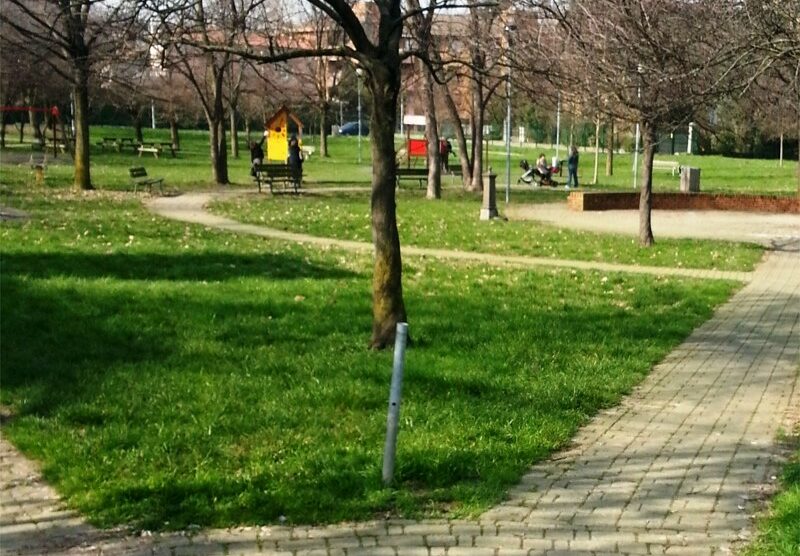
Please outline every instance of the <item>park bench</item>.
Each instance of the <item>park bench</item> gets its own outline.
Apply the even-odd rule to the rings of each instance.
[[[268,183],[271,194],[275,192],[273,187],[275,183],[283,183],[284,188],[288,185],[292,186],[296,194],[302,180],[302,172],[298,179],[295,179],[293,171],[289,164],[263,164],[255,166],[255,174],[254,179],[257,184],[259,193],[261,192],[263,183]]]
[[[396,175],[397,187],[400,187],[401,180],[417,180],[419,183],[419,188],[424,189],[427,181],[428,173],[428,168],[397,168]]]
[[[113,148],[115,151],[117,148],[117,143],[115,138],[105,137],[96,143],[103,151],[107,148]]]
[[[137,148],[138,144],[133,138],[129,137],[124,137],[117,140],[117,146],[118,152],[122,152],[123,148],[127,147],[131,149],[131,152],[135,152]]]
[[[675,176],[676,172],[679,172],[680,168],[679,163],[675,161],[671,161],[653,160],[653,170],[659,169],[670,170],[672,176]]]
[[[140,158],[144,152],[153,154],[155,158],[158,158],[161,153],[161,148],[160,144],[150,143],[142,143],[137,147]]]
[[[52,150],[56,149],[66,154],[69,152],[67,143],[64,141],[53,141],[52,139],[48,139],[47,144],[47,150],[54,151]]]
[[[152,186],[157,184],[161,193],[163,194],[163,184],[164,178],[150,178],[147,174],[145,167],[132,167],[129,169],[129,173],[135,193],[139,186],[146,186],[149,193],[152,191]]]
[[[104,150],[107,148],[120,152],[121,150],[121,144],[117,138],[111,137],[104,137],[96,144]]]
[[[100,142],[95,143],[104,150],[107,148],[112,149],[121,153],[124,147],[128,147],[134,152],[137,146],[133,138],[125,137],[126,138],[106,137],[102,137]]]
[[[304,160],[308,159],[312,156],[311,155],[315,153],[315,147],[311,146],[305,146],[301,148],[303,155]]]

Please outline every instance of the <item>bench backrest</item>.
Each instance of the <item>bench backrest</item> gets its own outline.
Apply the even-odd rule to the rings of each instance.
[[[147,177],[147,173],[145,168],[143,167],[133,167],[129,169],[129,173],[131,178]]]
[[[291,175],[292,169],[288,164],[267,164],[263,165],[257,165],[255,169],[258,173],[263,173],[269,176],[287,176]]]
[[[428,174],[428,168],[397,168],[396,173],[400,176],[422,176]]]

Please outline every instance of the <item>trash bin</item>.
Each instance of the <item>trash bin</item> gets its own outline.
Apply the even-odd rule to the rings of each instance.
[[[680,177],[680,191],[684,193],[695,192],[700,192],[700,168],[682,167]]]

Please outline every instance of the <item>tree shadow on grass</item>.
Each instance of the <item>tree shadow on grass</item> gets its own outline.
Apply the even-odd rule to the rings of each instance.
[[[355,292],[337,308],[294,302],[291,287],[280,290],[281,299],[237,301],[227,293],[219,299],[180,299],[186,306],[173,318],[167,306],[154,313],[150,305],[163,302],[156,294],[133,300],[125,293],[105,292],[115,303],[102,302],[104,313],[124,312],[133,325],[120,330],[102,314],[81,309],[81,303],[93,295],[71,286],[65,294],[42,293],[17,280],[8,280],[14,288],[3,292],[12,298],[25,297],[25,302],[12,301],[13,320],[3,319],[4,330],[13,328],[16,340],[35,336],[38,342],[22,348],[5,340],[3,350],[15,355],[16,361],[4,357],[4,367],[13,369],[11,388],[38,381],[38,400],[26,410],[48,417],[55,407],[72,417],[61,422],[72,431],[84,425],[103,426],[102,415],[83,412],[81,404],[96,392],[104,369],[133,362],[120,373],[132,373],[152,361],[157,363],[156,373],[192,371],[195,359],[207,367],[216,365],[201,352],[175,353],[173,328],[201,309],[225,318],[210,336],[236,348],[223,354],[262,373],[283,372],[296,376],[299,384],[263,393],[287,404],[302,404],[312,411],[289,415],[279,411],[264,412],[254,430],[235,430],[230,441],[214,439],[223,455],[218,464],[224,467],[226,442],[238,447],[240,436],[256,435],[264,441],[256,449],[243,442],[242,471],[248,471],[249,451],[258,450],[256,472],[238,477],[238,464],[207,478],[185,466],[168,467],[164,476],[143,474],[111,485],[86,485],[99,496],[92,513],[105,523],[134,522],[156,528],[272,522],[284,514],[293,522],[313,522],[372,516],[382,510],[396,511],[394,503],[378,481],[382,430],[371,421],[382,421],[388,390],[388,368],[369,353],[304,360],[305,354],[332,348],[323,341],[302,346],[303,336],[352,332]],[[422,342],[409,351],[403,398],[403,430],[398,457],[398,495],[412,498],[417,509],[424,507],[430,493],[444,506],[471,500],[484,505],[492,502],[532,462],[563,441],[589,415],[608,405],[643,373],[625,363],[644,348],[641,341],[652,335],[673,344],[686,336],[699,317],[684,320],[686,309],[666,304],[660,317],[577,303],[546,309],[535,304],[536,291],[521,295],[517,305],[505,309],[490,306],[491,297],[466,296],[454,288],[419,305],[414,317]],[[260,347],[258,336],[244,331],[263,329],[267,313],[277,322],[277,350],[288,352],[286,370],[275,371],[265,356],[248,359],[247,347]],[[275,447],[268,442],[276,429],[282,439],[296,435],[304,441]],[[321,414],[329,435],[316,435],[310,414]],[[346,449],[338,452],[319,449],[320,443],[340,440]],[[315,391],[314,382],[304,381],[311,367],[323,385]],[[202,427],[180,427],[181,433],[198,438]],[[341,425],[349,411],[359,427]],[[150,328],[147,323],[167,319],[165,328]],[[139,431],[133,430],[128,441],[135,447]],[[184,436],[170,441],[176,452]],[[335,419],[322,410],[338,407]],[[558,434],[538,434],[546,425]],[[32,323],[20,316],[40,313]],[[244,398],[249,392],[233,390],[234,397]],[[340,394],[357,390],[367,392],[361,396]],[[626,367],[626,376],[618,377],[617,367]],[[367,314],[367,302],[357,310]],[[297,393],[316,391],[305,398]],[[94,335],[99,341],[84,345]]]
[[[114,254],[110,255],[77,253],[12,253],[2,255],[4,276],[27,275],[39,278],[49,278],[60,276],[87,278],[114,278],[124,280],[170,280],[219,281],[254,276],[275,280],[289,280],[301,278],[324,279],[337,279],[355,277],[356,273],[340,268],[312,263],[294,255],[267,253],[256,255],[238,255],[221,252],[170,254]]]
[[[345,282],[359,275],[341,268],[320,266],[291,255],[236,256],[222,253],[162,255],[13,254],[3,256],[2,289],[3,293],[0,352],[3,362],[3,387],[14,398],[23,390],[26,403],[21,414],[51,414],[60,407],[84,400],[106,380],[109,373],[154,364],[181,357],[186,342],[230,345],[237,349],[249,341],[254,349],[283,340],[276,330],[285,321],[305,321],[303,314],[314,310],[314,305],[295,301],[294,280]],[[184,288],[172,281],[221,282],[247,277],[260,279],[247,286],[233,285],[234,291],[216,296],[213,289]],[[205,328],[195,340],[188,339],[187,329]],[[297,334],[291,341],[299,346],[306,338]],[[79,279],[104,280],[96,287]],[[127,281],[144,281],[141,286]],[[221,356],[212,351],[208,358]],[[50,283],[38,280],[58,279]]]

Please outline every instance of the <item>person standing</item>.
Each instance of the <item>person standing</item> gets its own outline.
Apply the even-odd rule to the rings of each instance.
[[[302,179],[302,152],[297,137],[293,134],[289,140],[288,151],[288,157],[287,161],[292,173],[292,177],[298,188],[300,186]]]
[[[579,188],[577,174],[579,159],[578,149],[573,145],[570,149],[570,153],[567,161],[568,175],[567,185],[565,186],[568,190],[574,182],[574,188]]]
[[[249,147],[251,159],[251,176],[256,177],[256,166],[263,164],[264,152],[262,146],[264,142],[266,135],[266,131],[265,133],[258,142],[254,141],[250,141]]]
[[[450,173],[449,158],[452,153],[453,149],[452,144],[448,138],[444,140],[440,141],[440,156],[443,164],[443,168],[446,173]]]

